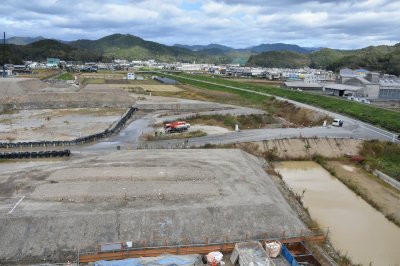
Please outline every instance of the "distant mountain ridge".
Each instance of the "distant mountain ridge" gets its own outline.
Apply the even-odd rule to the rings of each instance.
[[[327,69],[337,71],[341,68],[347,67],[350,68],[364,68],[371,71],[381,71],[389,74],[400,75],[400,43],[393,46],[384,45],[376,46],[370,46],[365,48],[353,50],[339,50],[326,48],[306,54],[292,51],[272,51],[251,55],[247,63],[248,66],[273,67],[278,67],[297,68],[306,67]]]
[[[128,34],[114,34],[95,40],[80,40],[69,42],[37,38],[41,40],[27,44],[14,44],[13,41],[17,43],[32,42],[35,38],[28,37],[16,39],[9,38],[10,43],[6,44],[6,62],[20,64],[24,60],[44,60],[48,57],[56,57],[62,60],[88,62],[110,62],[115,59],[140,60],[154,59],[160,62],[204,63],[221,64],[246,64],[250,66],[277,67],[302,67],[323,68],[336,70],[342,67],[349,67],[353,68],[362,67],[369,70],[380,71],[396,75],[400,75],[400,43],[393,46],[372,46],[356,50],[338,50],[326,48],[309,48],[296,45],[279,43],[275,44],[263,44],[243,49],[235,49],[228,46],[215,44],[191,46],[179,45],[170,46],[151,41],[147,41],[139,37]]]
[[[214,43],[206,45],[189,45],[175,44],[174,46],[188,49],[197,52],[205,52],[209,50],[213,50],[214,52],[218,49],[223,53],[231,52],[233,51],[242,52],[247,51],[245,52],[259,53],[273,51],[290,51],[302,53],[308,53],[322,49],[318,47],[303,47],[296,45],[292,44],[278,43],[265,44],[265,43],[255,46],[245,48],[241,48],[237,49],[227,46],[218,44],[212,44]]]
[[[46,39],[45,38],[41,36],[37,36],[39,37],[14,37],[6,38],[5,42],[7,43],[5,44],[25,45],[26,45],[42,40]]]
[[[112,59],[115,58],[123,58],[133,60],[139,60],[154,59],[160,61],[193,61],[197,59],[196,55],[190,50],[183,48],[164,45],[156,42],[148,41],[136,36],[128,34],[115,34],[106,36],[97,40],[85,40],[85,39],[69,42],[69,45],[75,48],[92,50],[102,54],[104,58]]]
[[[228,51],[235,50],[234,48],[223,45],[211,43],[212,44],[204,45],[189,45],[175,44],[174,46],[188,49],[192,51],[198,51],[214,49],[218,49],[222,51]]]
[[[274,51],[289,51],[301,53],[305,53],[304,54],[319,50],[322,48],[315,48],[303,47],[296,45],[292,44],[278,43],[273,43],[271,44],[261,44],[257,46],[250,47],[247,49],[249,49],[253,52],[258,53]]]

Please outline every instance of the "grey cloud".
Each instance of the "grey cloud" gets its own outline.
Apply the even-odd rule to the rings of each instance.
[[[222,0],[218,1],[206,0],[198,2],[204,7],[208,4],[208,9],[184,10],[172,0],[135,1],[131,0],[120,1],[106,0],[100,1],[90,0],[86,1],[48,0],[23,1],[19,0],[3,0],[0,6],[0,23],[9,36],[33,36],[40,35],[50,38],[69,40],[84,38],[95,39],[114,33],[130,33],[146,39],[168,44],[180,43],[191,44],[203,44],[215,42],[236,47],[245,47],[261,43],[284,42],[315,46],[329,46],[335,48],[353,48],[384,43],[394,43],[399,41],[400,30],[400,6],[397,0],[372,2],[364,0],[355,1],[339,0],[321,0],[317,1],[299,0],[268,1],[262,0]],[[218,10],[212,10],[212,3],[219,3]],[[110,6],[115,9],[110,11]]]

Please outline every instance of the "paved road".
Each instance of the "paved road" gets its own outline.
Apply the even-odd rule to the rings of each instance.
[[[141,147],[154,148],[171,148],[185,146],[190,147],[201,146],[207,144],[214,144],[218,145],[223,144],[229,144],[243,142],[247,142],[269,140],[291,138],[298,138],[302,137],[307,138],[321,137],[334,138],[349,138],[360,137],[354,135],[351,131],[338,127],[315,127],[311,128],[290,128],[262,129],[244,130],[240,131],[202,137],[188,139],[186,144],[185,139],[181,139],[157,141],[153,141],[139,144]]]
[[[287,101],[299,107],[305,108],[317,111],[328,115],[335,118],[339,118],[345,120],[345,127],[352,130],[354,134],[366,139],[379,139],[388,141],[392,141],[396,135],[388,131],[363,122],[353,118],[348,117],[344,115],[322,109],[321,108],[298,102],[266,93],[253,91],[252,90],[235,87],[212,82],[204,81],[191,78],[183,77],[179,76],[179,78],[183,78],[189,80],[198,81],[214,85],[223,86],[230,89],[244,91],[249,92],[260,95],[268,96],[272,96],[279,100]],[[398,143],[400,141],[394,140]],[[175,76],[177,75],[169,74]]]
[[[349,117],[313,106],[301,103],[295,101],[261,92],[256,92],[251,90],[202,81],[203,82],[215,85],[224,86],[231,89],[245,91],[261,95],[276,97],[279,100],[287,101],[299,107],[310,109],[330,116],[336,118],[344,119],[344,127],[325,127],[303,128],[258,129],[252,130],[243,130],[239,132],[234,132],[189,139],[186,144],[184,139],[146,142],[140,139],[140,135],[152,132],[151,124],[156,121],[159,112],[153,113],[134,121],[118,135],[96,144],[84,147],[73,147],[72,151],[89,152],[99,152],[103,150],[116,149],[117,146],[121,146],[121,149],[134,149],[139,147],[146,148],[169,148],[187,146],[201,146],[207,144],[225,144],[256,141],[301,137],[311,138],[316,137],[341,138],[378,139],[380,140],[393,141],[395,135],[385,130]],[[190,78],[184,78],[190,80],[198,80]],[[400,142],[395,139],[394,142]]]

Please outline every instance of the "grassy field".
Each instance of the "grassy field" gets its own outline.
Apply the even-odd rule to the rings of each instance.
[[[181,139],[190,138],[207,136],[207,133],[203,131],[199,130],[195,130],[197,131],[190,131],[182,133],[158,134],[157,135],[153,134],[148,134],[144,136],[145,140],[149,141],[160,140],[177,139]]]
[[[74,78],[75,78],[73,73],[69,72],[65,72],[56,77],[56,79],[61,80],[74,80]]]
[[[161,96],[181,98],[206,101],[235,105],[254,108],[264,110],[275,119],[279,118],[280,122],[288,126],[312,126],[321,125],[325,119],[329,122],[332,120],[330,117],[318,115],[314,112],[310,110],[300,108],[286,101],[282,102],[277,100],[273,97],[258,95],[250,92],[246,92],[231,90],[223,86],[210,85],[199,81],[198,86],[191,84],[181,84],[176,86],[184,90],[180,92],[155,92],[151,95],[157,96]]]
[[[262,92],[300,102],[323,108],[332,111],[348,115],[361,120],[396,132],[400,132],[400,116],[398,112],[388,110],[368,105],[330,97],[283,89],[276,87],[265,85],[258,85],[223,79],[207,75],[194,75],[182,73],[179,73],[178,76],[169,76],[181,82],[191,84],[195,86],[207,89],[211,89],[227,91],[233,91],[235,90],[220,85],[232,86],[258,92]],[[254,94],[247,92],[237,91],[236,93],[247,98],[252,98],[256,101],[258,100],[254,98],[262,99],[261,95]],[[217,83],[218,85],[207,84],[201,81]],[[196,81],[187,79],[188,78],[196,79]]]
[[[49,78],[62,72],[61,71],[60,69],[36,69],[34,70],[33,70],[32,74],[20,75],[18,75],[18,77],[31,78],[36,78],[42,80],[48,79]]]
[[[389,142],[373,141],[364,141],[360,154],[364,156],[368,165],[373,169],[377,169],[400,181],[400,145]]]
[[[235,125],[238,124],[240,128],[245,129],[253,129],[264,128],[269,125],[276,122],[274,118],[269,114],[263,115],[242,115],[238,116],[228,115],[199,115],[194,117],[188,118],[185,121],[191,124],[199,124],[215,126],[215,125],[223,127],[231,130],[235,129]]]
[[[178,86],[184,89],[184,92],[174,93],[154,93],[154,95],[185,98],[188,99],[201,100],[221,103],[248,107],[260,109],[265,111],[275,117],[279,117],[286,124],[292,126],[315,126],[322,125],[325,119],[329,122],[333,119],[331,117],[318,115],[314,112],[310,110],[300,108],[286,101],[278,101],[273,97],[255,94],[251,92],[242,91],[229,89],[224,86],[210,84],[199,81],[189,81],[188,85],[182,84]],[[186,82],[186,79],[178,77],[179,78],[173,77],[182,82]]]

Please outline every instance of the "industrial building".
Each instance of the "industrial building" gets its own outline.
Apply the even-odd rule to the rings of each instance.
[[[291,89],[301,90],[312,91],[322,91],[323,85],[320,83],[311,83],[300,81],[286,81],[288,82],[284,82],[284,87]]]
[[[379,81],[380,87],[379,94],[379,98],[381,99],[385,99],[400,100],[400,80],[398,79],[384,79]]]
[[[328,84],[324,84],[324,89],[323,89],[327,95],[338,96],[340,97],[345,96],[362,96],[363,87],[350,85],[346,84],[335,84],[337,83],[330,84],[326,83]]]
[[[56,58],[47,58],[46,67],[49,68],[58,68],[58,67],[60,63],[60,59]]]

